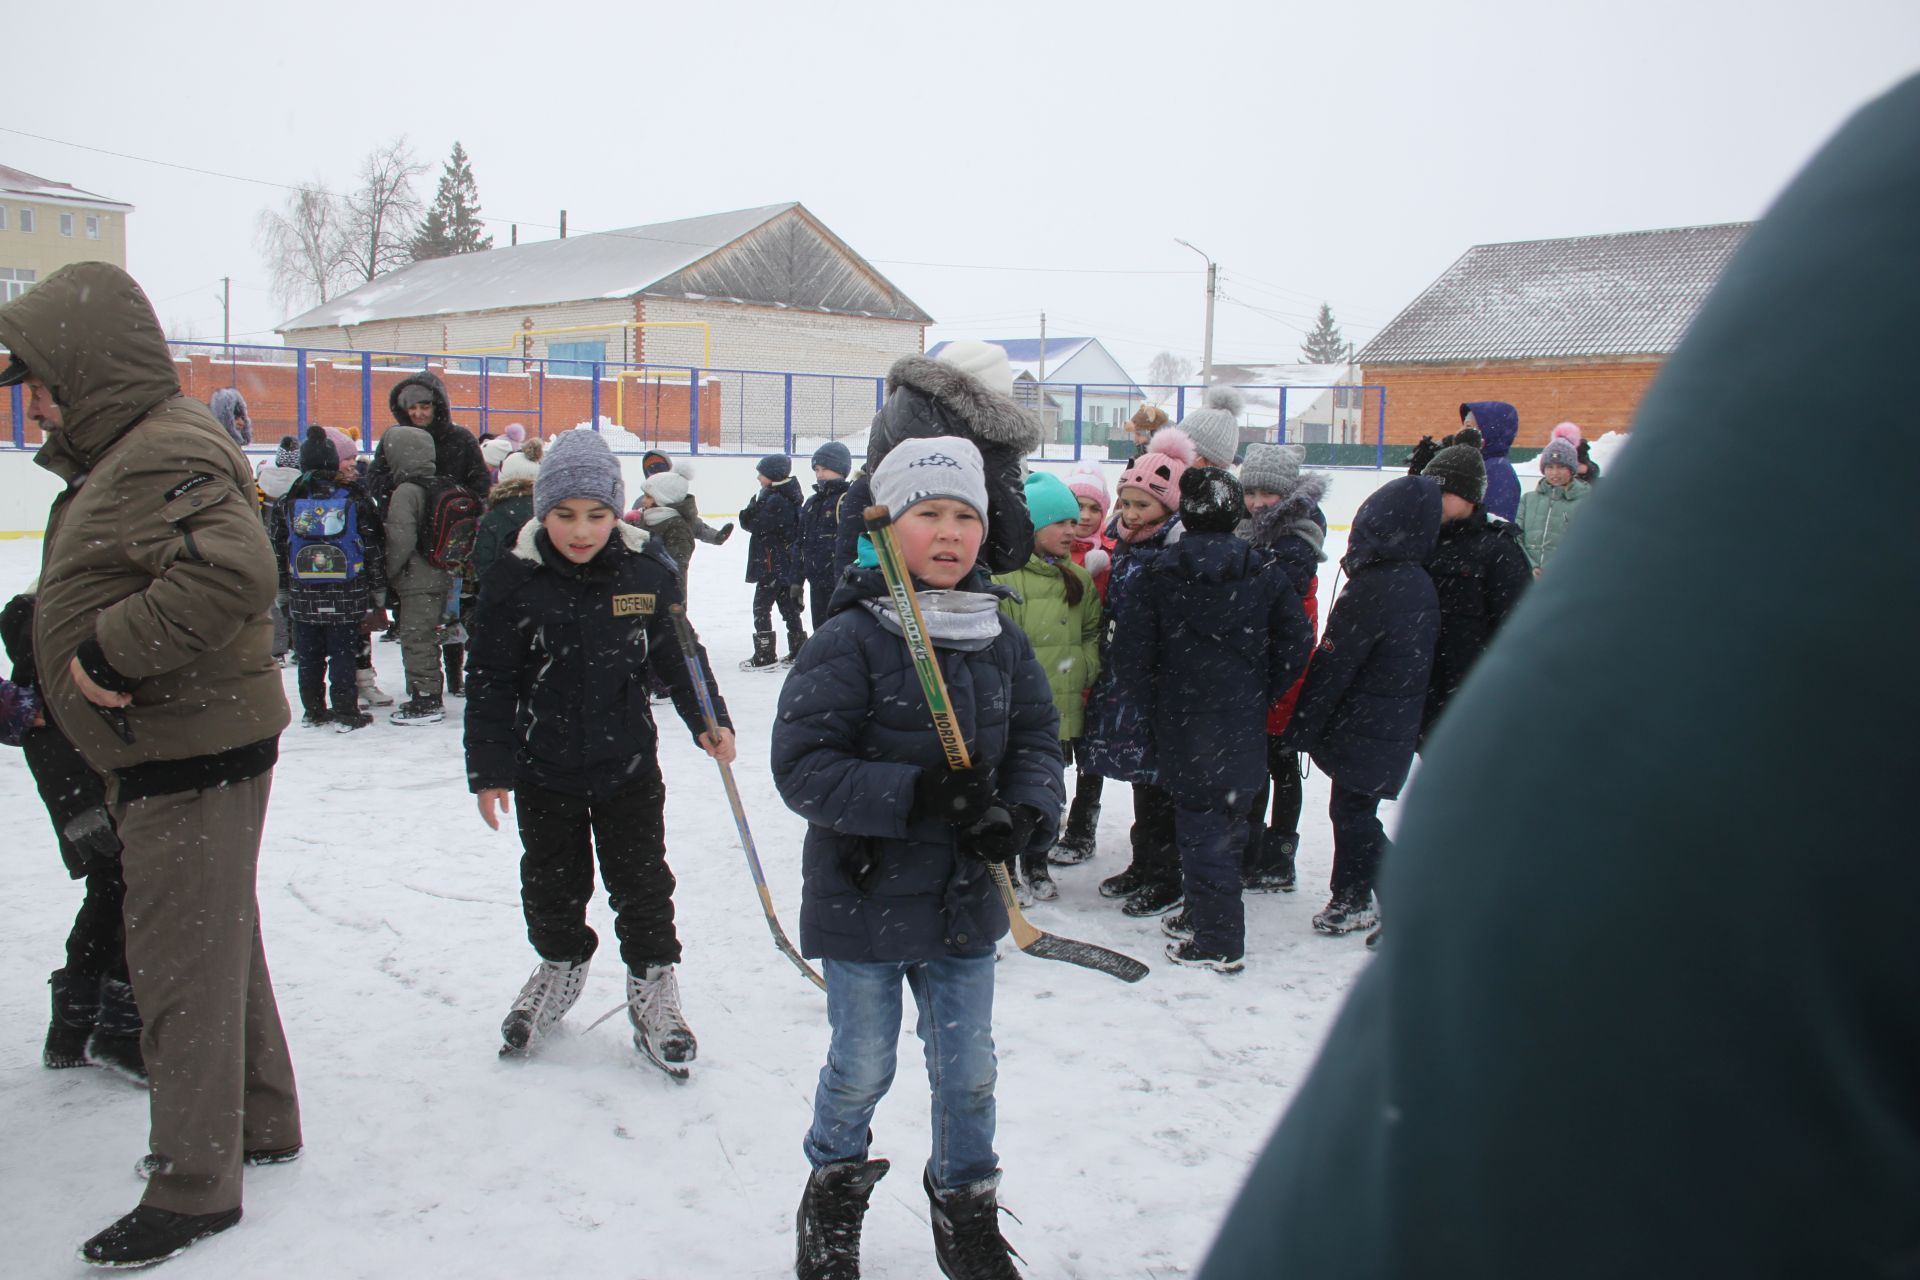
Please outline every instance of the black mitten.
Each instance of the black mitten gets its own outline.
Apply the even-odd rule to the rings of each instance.
[[[973,827],[985,816],[993,800],[991,778],[985,771],[925,769],[915,783],[914,813],[919,816],[931,817],[961,828]]]

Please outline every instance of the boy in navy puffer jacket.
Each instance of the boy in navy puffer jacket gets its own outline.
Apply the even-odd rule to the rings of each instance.
[[[1329,904],[1312,922],[1323,933],[1340,934],[1371,927],[1377,918],[1371,896],[1388,841],[1376,813],[1380,800],[1396,798],[1407,777],[1419,734],[1440,618],[1437,591],[1424,566],[1435,548],[1442,516],[1441,488],[1428,477],[1402,477],[1383,486],[1360,505],[1342,564],[1349,580],[1330,612],[1325,633],[1312,658],[1300,698],[1282,741],[1285,747],[1307,751],[1332,781],[1330,810],[1336,848]]]
[[[929,634],[973,765],[968,771],[950,771],[879,569],[855,568],[841,580],[828,622],[806,646],[781,691],[771,750],[773,777],[786,804],[807,820],[799,946],[825,971],[832,1038],[804,1148],[812,1168],[799,1213],[797,1274],[804,1278],[857,1274],[859,1221],[888,1161],[869,1159],[869,1122],[894,1077],[903,980],[913,993],[934,1090],[934,1146],[923,1179],[943,1274],[1014,1274],[996,1224],[995,1067],[991,1030],[996,941],[1009,926],[986,863],[1045,848],[1054,837],[1064,798],[1057,715],[1048,681],[1025,636],[996,609],[1007,592],[976,571],[989,503],[979,451],[965,439],[936,437],[898,444],[872,478],[874,498],[891,509],[904,563],[917,584]]]
[[[1112,648],[1122,681],[1148,690],[1149,724],[1162,787],[1173,797],[1185,907],[1162,924],[1173,939],[1166,953],[1176,963],[1231,973],[1244,967],[1245,936],[1241,892],[1241,857],[1252,800],[1267,776],[1266,723],[1268,708],[1304,670],[1314,642],[1299,596],[1270,553],[1252,547],[1231,532],[1247,514],[1240,486],[1225,469],[1189,468],[1180,479],[1180,515],[1186,537],[1154,558],[1142,574],[1141,607],[1120,618]]]
[[[739,524],[751,534],[745,580],[756,585],[751,609],[755,628],[753,656],[741,664],[742,670],[773,669],[777,663],[771,617],[776,604],[786,626],[789,664],[796,658],[807,637],[801,621],[801,597],[805,589],[799,542],[800,516],[804,504],[798,481],[791,476],[791,460],[785,455],[766,455],[755,465],[760,491],[739,513]]]

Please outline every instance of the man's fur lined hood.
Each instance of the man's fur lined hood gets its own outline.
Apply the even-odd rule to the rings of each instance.
[[[889,370],[886,386],[889,408],[894,394],[905,389],[934,402],[938,415],[980,446],[996,446],[1023,458],[1040,444],[1044,431],[1040,417],[986,387],[974,376],[943,362],[921,355],[908,355],[897,360]],[[913,433],[898,432],[896,416],[884,407],[873,423],[865,469],[870,474],[893,446]]]

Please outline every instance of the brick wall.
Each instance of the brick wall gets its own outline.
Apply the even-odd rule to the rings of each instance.
[[[1438,437],[1458,430],[1460,403],[1483,400],[1502,400],[1514,404],[1521,418],[1517,449],[1543,448],[1555,423],[1572,420],[1590,440],[1610,431],[1627,431],[1639,400],[1661,366],[1659,359],[1619,360],[1500,362],[1438,365],[1366,366],[1361,381],[1386,387],[1386,440],[1389,445],[1413,445],[1423,433]],[[1365,436],[1371,442],[1373,426],[1368,422]]]

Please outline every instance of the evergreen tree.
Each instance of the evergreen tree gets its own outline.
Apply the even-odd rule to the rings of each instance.
[[[1347,344],[1334,320],[1330,305],[1323,302],[1319,310],[1316,325],[1300,349],[1302,357],[1306,362],[1316,364],[1332,364],[1345,362],[1347,354]]]
[[[483,233],[478,193],[469,158],[457,140],[439,181],[435,197],[412,244],[413,259],[422,260],[489,249],[493,247],[492,235]]]

